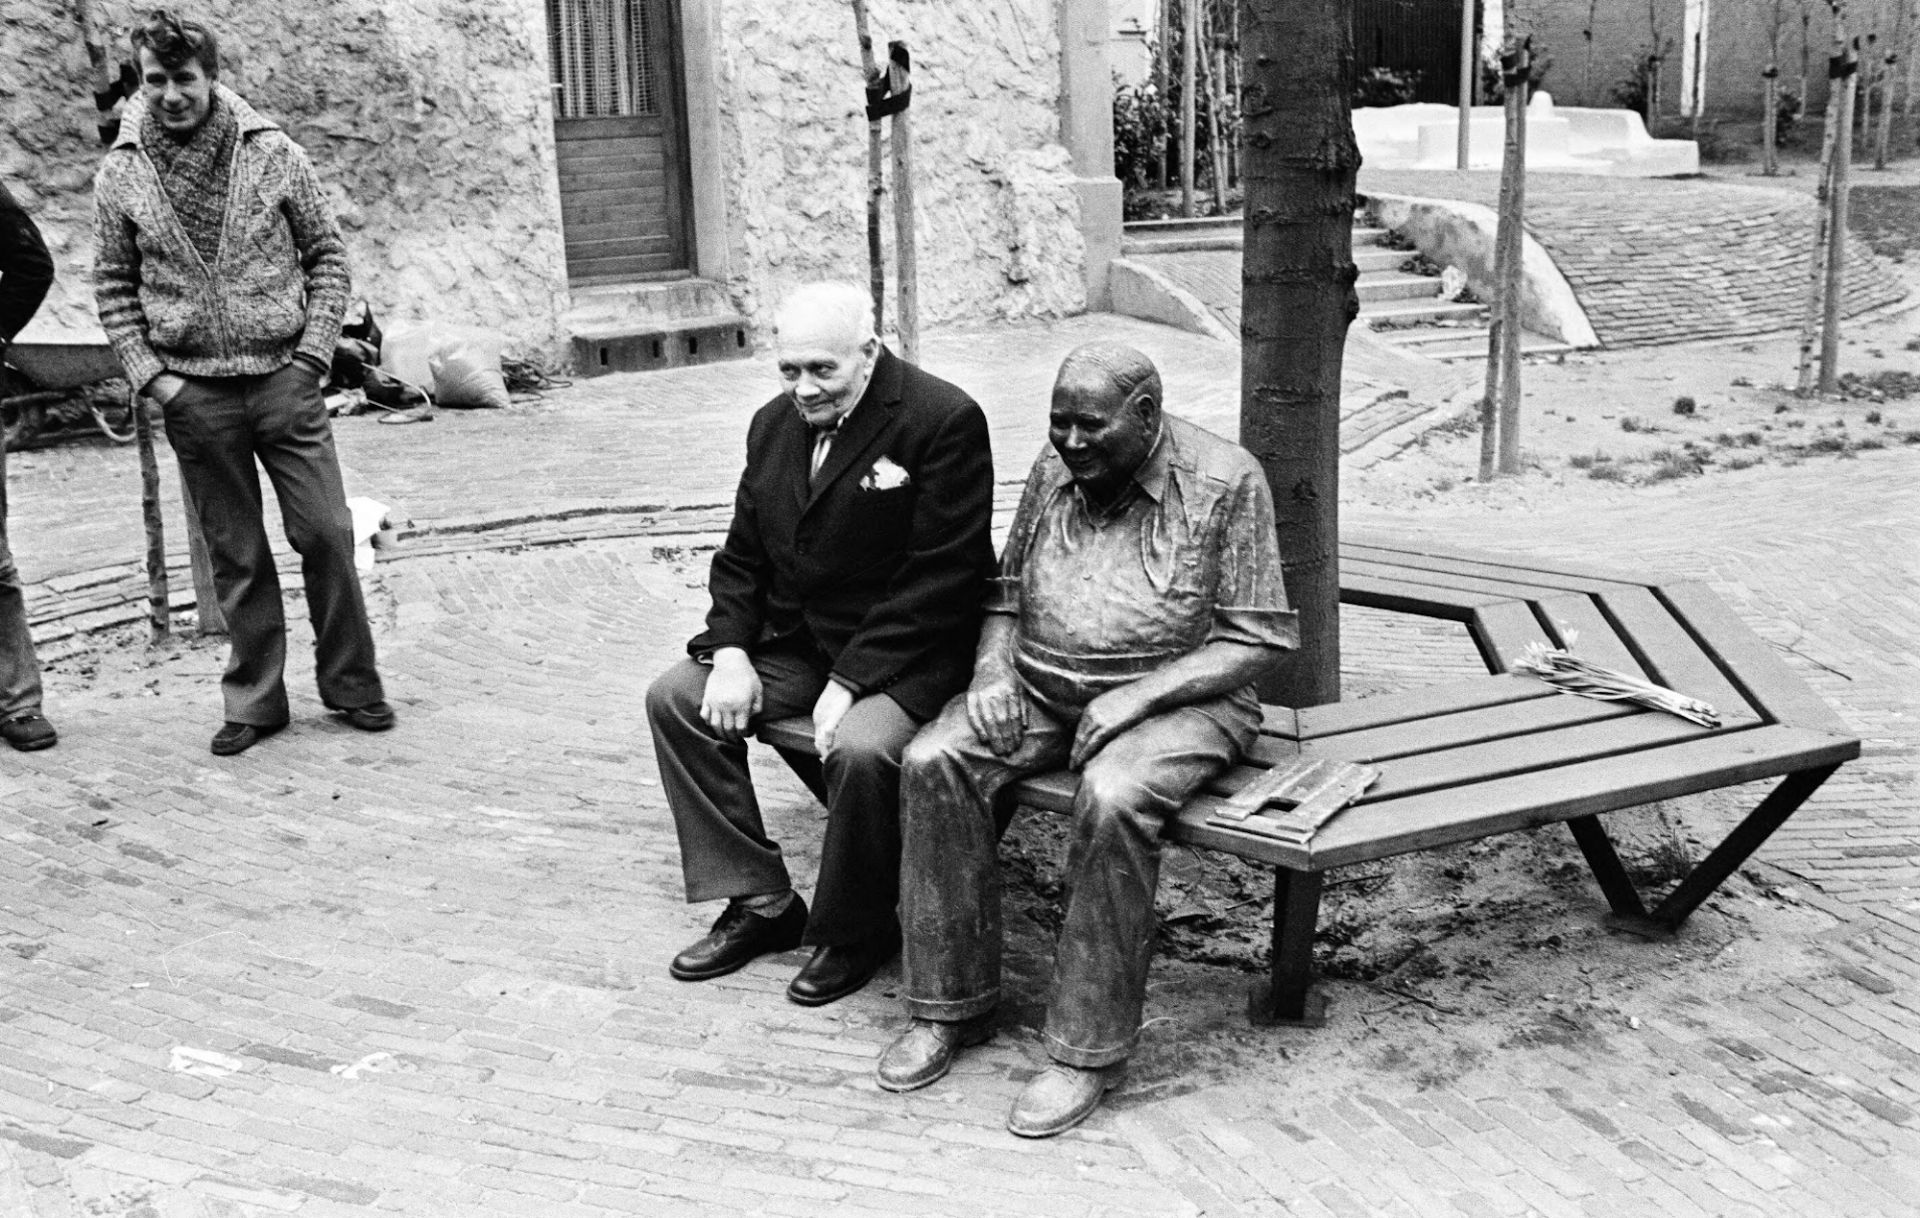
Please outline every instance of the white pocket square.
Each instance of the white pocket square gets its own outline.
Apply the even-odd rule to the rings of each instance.
[[[894,489],[907,485],[911,480],[908,471],[886,456],[882,456],[873,466],[871,470],[860,484],[862,489],[882,491]]]

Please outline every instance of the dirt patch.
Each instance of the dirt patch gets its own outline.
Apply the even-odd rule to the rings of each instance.
[[[1884,186],[1859,185],[1849,191],[1849,229],[1864,239],[1876,253],[1896,261],[1902,261],[1920,240],[1920,188],[1912,185]]]

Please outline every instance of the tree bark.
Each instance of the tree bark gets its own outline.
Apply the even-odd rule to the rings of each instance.
[[[1470,124],[1475,70],[1478,58],[1475,47],[1475,0],[1462,0],[1462,10],[1459,55],[1460,72],[1456,142],[1456,168],[1464,172],[1470,168]]]
[[[1272,488],[1288,595],[1300,618],[1300,655],[1261,685],[1263,699],[1302,707],[1339,699],[1338,444],[1341,371],[1346,329],[1359,312],[1351,240],[1359,155],[1350,120],[1354,65],[1350,0],[1244,0],[1241,23],[1243,169],[1245,189],[1241,441],[1262,463]]]
[[[882,234],[883,230],[885,153],[882,123],[877,117],[868,120],[868,161],[867,238],[869,261],[869,280],[876,334],[884,330],[885,278]],[[881,71],[874,53],[865,0],[851,0],[866,86],[877,85]]]

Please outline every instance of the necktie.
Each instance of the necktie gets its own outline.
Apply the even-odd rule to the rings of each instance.
[[[810,470],[810,481],[816,481],[830,451],[834,437],[838,429],[838,424],[834,426],[815,428]]]

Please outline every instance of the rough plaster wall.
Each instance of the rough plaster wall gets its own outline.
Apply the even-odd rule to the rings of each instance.
[[[543,13],[530,0],[334,0],[303,4],[272,0],[202,0],[186,10],[203,15],[223,36],[224,79],[307,148],[340,216],[352,258],[356,287],[385,319],[434,317],[501,328],[517,351],[542,352],[558,341],[557,317],[565,302],[564,254],[555,217],[558,212]],[[64,325],[91,320],[91,176],[99,158],[89,72],[76,21],[64,0],[6,3],[0,29],[0,138],[0,172],[34,212],[58,258],[60,276],[47,316]],[[109,0],[99,6],[115,36],[116,55],[136,4]]]
[[[880,55],[890,37],[907,41],[913,54],[915,162],[921,321],[1065,314],[1085,309],[1084,247],[1069,155],[1059,141],[1059,41],[1053,0],[874,0],[869,18]],[[731,0],[722,14],[720,90],[733,262],[730,291],[757,318],[793,284],[825,277],[866,280],[867,143],[858,49],[850,6],[840,4],[779,5]],[[891,193],[885,226],[889,297],[895,284]]]

